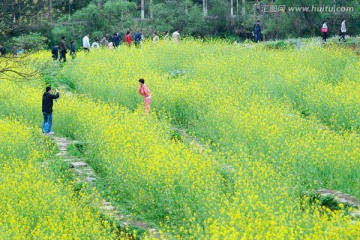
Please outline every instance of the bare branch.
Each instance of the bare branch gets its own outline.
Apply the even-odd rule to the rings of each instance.
[[[32,65],[32,61],[29,59],[30,55],[21,55],[19,56],[4,56],[0,57],[1,61],[0,66],[0,79],[4,80],[17,81],[28,81],[34,79],[34,78],[39,76],[39,73],[46,69],[47,67],[47,63],[42,66],[38,66]]]

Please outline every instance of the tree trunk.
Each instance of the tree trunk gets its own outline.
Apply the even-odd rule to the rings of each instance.
[[[50,4],[49,8],[50,12],[49,14],[51,26],[53,26],[53,22],[52,13],[53,9],[52,11],[52,0],[50,0]]]
[[[231,16],[234,16],[234,9],[233,4],[233,0],[230,1],[231,9]]]
[[[203,16],[207,16],[208,9],[207,8],[207,0],[203,0]]]
[[[246,12],[246,7],[245,9],[246,1],[247,0],[242,0],[242,16],[245,16]]]
[[[71,12],[71,6],[72,2],[73,1],[69,0],[69,7],[68,11],[69,9],[68,14],[68,22],[70,22]]]
[[[141,0],[141,19],[144,19],[145,17],[144,2],[144,0]]]
[[[12,7],[12,23],[11,28],[13,32],[15,28],[16,18],[16,3],[14,0]]]
[[[152,6],[152,2],[154,1],[150,0],[150,2],[149,6],[150,4],[149,8],[150,14],[150,18],[153,19],[153,15]]]
[[[236,15],[240,14],[239,13],[239,0],[236,0]]]

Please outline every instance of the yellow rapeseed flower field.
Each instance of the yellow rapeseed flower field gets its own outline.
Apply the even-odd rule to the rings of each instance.
[[[306,204],[306,193],[322,188],[334,189],[360,197],[359,166],[360,147],[359,128],[360,107],[359,58],[350,50],[335,46],[327,47],[307,45],[299,49],[273,50],[261,45],[231,45],[220,42],[203,43],[199,41],[191,40],[175,44],[164,42],[146,43],[140,48],[99,49],[88,54],[81,53],[60,68],[50,60],[49,65],[58,72],[50,77],[54,84],[67,84],[75,90],[70,94],[61,94],[61,98],[54,104],[54,132],[87,142],[87,160],[104,182],[113,199],[133,214],[158,226],[165,237],[180,239],[355,239],[360,238],[360,222],[347,215],[343,205],[335,211],[319,206]],[[40,103],[44,85],[42,78],[30,83],[1,82],[0,100],[1,113],[41,126]],[[143,100],[137,92],[139,78],[144,78],[150,88],[152,97],[152,111],[150,115],[143,115]],[[174,137],[174,126],[186,130],[194,141]],[[50,55],[43,52],[35,55],[39,62],[46,62]],[[43,72],[43,78],[49,78],[49,73]],[[14,92],[14,88],[20,89],[21,94]]]
[[[0,222],[0,239],[108,239],[114,237],[106,228],[110,224],[99,219],[99,213],[92,207],[87,205],[89,197],[83,194],[78,197],[74,196],[73,188],[71,184],[65,184],[62,179],[48,168],[41,162],[50,154],[46,151],[53,151],[51,146],[47,140],[42,138],[38,132],[15,120],[7,118],[0,118],[0,124],[0,199],[1,203],[0,208],[1,215]]]

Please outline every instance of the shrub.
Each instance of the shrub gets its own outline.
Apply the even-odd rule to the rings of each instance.
[[[40,34],[41,33],[34,33],[30,32],[29,34],[24,34],[18,37],[15,37],[11,40],[13,41],[15,45],[20,46],[27,50],[36,51],[42,50],[47,48],[47,44],[46,43],[48,39]]]

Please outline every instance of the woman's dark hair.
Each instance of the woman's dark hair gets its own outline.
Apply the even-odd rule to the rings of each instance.
[[[129,34],[131,32],[129,31],[128,30],[126,34]]]
[[[145,80],[144,82],[144,79],[140,78],[142,79],[139,79],[139,82],[143,84],[144,84]]]

